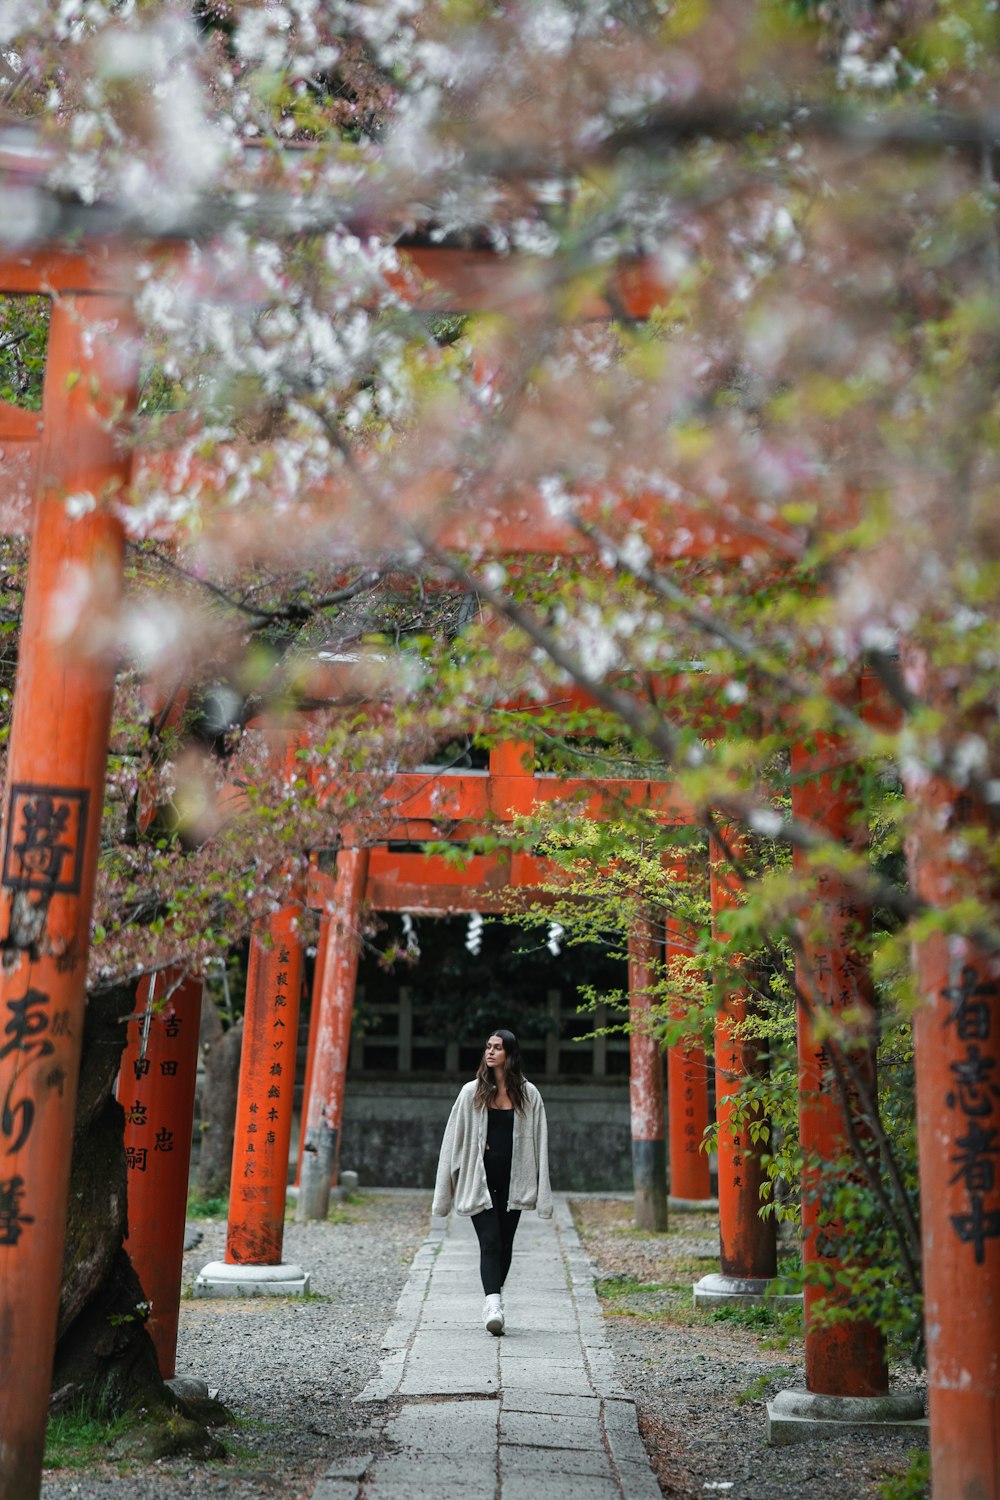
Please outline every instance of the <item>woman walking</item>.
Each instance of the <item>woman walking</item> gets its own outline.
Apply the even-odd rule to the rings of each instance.
[[[500,1336],[505,1326],[501,1292],[510,1267],[514,1238],[522,1210],[537,1209],[540,1218],[551,1218],[552,1205],[548,1166],[547,1125],[542,1097],[536,1087],[522,1076],[518,1041],[511,1031],[498,1028],[488,1039],[476,1077],[461,1089],[447,1124],[438,1161],[432,1213],[446,1217],[453,1205],[457,1213],[471,1216],[480,1243],[480,1269],[485,1301],[483,1316],[487,1332]]]

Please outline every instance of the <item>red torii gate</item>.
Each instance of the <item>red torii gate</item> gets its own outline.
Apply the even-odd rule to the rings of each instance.
[[[302,903],[324,913],[316,975],[303,1121],[298,1216],[302,1219],[326,1218],[338,1151],[357,958],[356,938],[363,901],[374,909],[417,912],[507,911],[512,891],[533,889],[557,875],[552,863],[521,851],[471,856],[460,870],[439,856],[389,850],[388,842],[468,841],[488,826],[493,830],[545,802],[575,798],[586,816],[599,818],[624,805],[641,806],[672,827],[692,823],[695,812],[671,784],[645,780],[570,778],[534,773],[532,744],[510,741],[491,751],[489,773],[422,770],[397,774],[381,795],[385,809],[398,812],[372,849],[345,847],[339,852],[336,878],[313,867]],[[290,1025],[291,1013],[274,1020],[256,978],[269,947],[255,944],[256,968],[248,986],[247,1027],[232,1172],[226,1261],[207,1264],[195,1282],[196,1295],[228,1295],[241,1290],[280,1293],[308,1288],[306,1272],[282,1261],[285,1176],[292,1104],[282,1061],[271,1050],[286,1038],[267,1038],[268,1027]],[[633,1042],[633,1153],[637,1176],[649,1185],[637,1199],[637,1221],[644,1227],[665,1227],[666,1194],[660,1048],[648,1033]],[[282,966],[302,960],[291,907],[283,912]],[[645,1098],[660,1102],[658,1110],[636,1104]],[[658,1158],[646,1166],[650,1145]],[[699,1138],[709,1121],[700,1119]]]
[[[386,841],[433,842],[443,838],[465,843],[489,817],[503,825],[547,802],[574,799],[585,816],[598,819],[625,805],[644,807],[670,827],[691,824],[695,812],[672,784],[637,780],[566,778],[535,773],[531,741],[503,742],[491,751],[488,773],[407,774],[395,778],[384,799],[404,815],[386,831]],[[523,851],[471,857],[460,870],[438,855],[390,850],[382,842],[366,853],[366,883],[357,885],[351,909],[343,911],[343,882],[312,871],[308,904],[335,912],[339,933],[357,931],[362,897],[374,909],[421,913],[469,911],[510,912],[513,891],[529,891],[558,878],[552,863]],[[337,1068],[312,1073],[305,1111],[305,1151],[299,1201],[299,1217],[325,1217],[338,1143],[346,1063],[346,1034],[353,1002],[353,975],[341,961],[342,944],[333,942],[324,953],[326,965],[339,968],[340,984],[327,985],[324,968],[317,979],[318,994],[329,1001],[329,1021],[321,1010],[317,1038],[333,1033],[337,1042],[325,1050]],[[636,1199],[637,1222],[642,1227],[663,1227],[666,1211],[666,1184],[660,1055],[656,1041],[636,1027],[633,1049],[632,1141],[635,1178],[650,1184]],[[658,1142],[659,1159],[646,1167],[646,1142]],[[630,986],[633,1012],[639,1009],[641,985]],[[660,1101],[659,1112],[641,1108],[646,1098]],[[708,1112],[699,1123],[703,1134]]]
[[[89,930],[113,671],[110,662],[80,658],[49,630],[49,606],[67,567],[99,568],[110,596],[120,587],[123,537],[106,499],[129,483],[131,463],[114,439],[134,410],[129,253],[123,248],[89,244],[83,251],[46,251],[0,260],[0,292],[52,295],[53,311],[41,418],[0,408],[0,438],[22,494],[34,491],[33,537],[5,808],[5,843],[0,898],[6,956],[0,983],[5,1042],[0,1049],[0,1091],[5,1099],[0,1187],[0,1303],[8,1332],[7,1369],[17,1374],[0,1388],[0,1484],[8,1500],[34,1500],[38,1492],[65,1220],[66,1178],[78,1068]],[[996,1112],[988,1080],[1000,1063],[997,962],[992,954],[965,942],[947,956],[926,947],[918,956],[930,1006],[919,1021],[917,1058],[926,1271],[936,1319],[929,1351],[934,1482],[942,1494],[1000,1499],[1000,1173],[980,1173],[975,1182],[960,1170],[979,1100]],[[581,550],[579,538],[549,519],[545,533],[523,527],[519,514],[512,525],[451,524],[438,540],[450,548],[476,543],[496,552]],[[662,555],[738,556],[751,541],[703,527],[693,515],[683,545],[662,531],[651,539]],[[948,855],[935,828],[910,856],[917,884],[945,903],[955,899],[956,881],[946,874]],[[84,490],[101,502],[85,520],[70,521],[62,500]],[[842,1364],[828,1376],[849,1396],[869,1387],[865,1377]],[[954,1245],[965,1258],[965,1279],[950,1276]],[[836,1150],[837,1140],[819,1137],[810,1146]],[[58,731],[69,718],[76,727],[72,738]],[[981,1314],[973,1327],[965,1314],[971,1305]],[[540,514],[529,495],[520,509]]]
[[[381,795],[384,809],[396,812],[372,849],[353,847],[350,832],[345,837],[335,878],[312,869],[303,903],[323,912],[308,1055],[298,1217],[325,1219],[334,1175],[343,1099],[356,962],[356,935],[362,902],[374,909],[442,914],[463,911],[506,912],[513,892],[532,890],[558,877],[551,862],[517,850],[468,857],[460,870],[440,856],[388,849],[388,843],[467,842],[488,827],[493,831],[546,802],[570,800],[587,817],[600,819],[625,806],[641,807],[669,826],[689,825],[695,812],[672,784],[647,780],[572,778],[534,772],[531,741],[499,743],[490,753],[489,773],[425,769],[397,774]],[[285,1117],[292,1105],[278,1106],[276,1086],[263,1076],[264,1096],[250,1085],[248,1068],[236,1132],[255,1161],[233,1160],[228,1264],[212,1263],[197,1280],[196,1292],[222,1294],[242,1284],[239,1264],[262,1268],[252,1285],[261,1291],[264,1265],[273,1265],[276,1291],[303,1277],[281,1263],[281,1240],[273,1225],[280,1212],[279,1181],[284,1184],[279,1152],[268,1165],[268,1194],[260,1190],[259,1132],[263,1116]],[[665,1159],[641,1166],[649,1147],[662,1158],[664,1145],[659,1048],[654,1037],[636,1023],[633,1038],[633,1147],[637,1174],[650,1185],[637,1199],[637,1221],[643,1227],[665,1227],[667,1175]],[[678,1147],[671,1161],[672,1181],[683,1181],[686,1198],[708,1197],[707,1157],[700,1177],[692,1172],[685,1157],[699,1147],[708,1121],[702,1062],[688,1049],[671,1048],[677,1124],[669,1139]],[[693,1116],[695,1125],[681,1124],[681,1110]],[[238,792],[226,799],[230,811],[239,803]],[[701,1096],[701,1109],[695,1113],[688,1100]],[[636,984],[634,1000],[638,1011],[641,986]]]

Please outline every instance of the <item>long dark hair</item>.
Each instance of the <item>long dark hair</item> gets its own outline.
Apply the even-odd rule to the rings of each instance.
[[[521,1069],[520,1048],[515,1034],[503,1028],[495,1028],[488,1036],[498,1036],[503,1043],[505,1055],[504,1081],[507,1093],[515,1109],[523,1115],[526,1101],[525,1082]],[[487,1109],[495,1106],[498,1093],[492,1067],[486,1066],[485,1047],[476,1076],[475,1105],[481,1109]]]

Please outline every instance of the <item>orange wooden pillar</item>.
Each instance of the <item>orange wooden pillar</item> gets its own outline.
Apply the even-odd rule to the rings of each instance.
[[[117,1095],[125,1114],[125,1152],[128,1175],[128,1232],[125,1246],[152,1307],[148,1326],[155,1345],[161,1374],[166,1380],[174,1376],[198,1052],[203,983],[200,978],[180,979],[169,971],[142,979],[119,1077]]]
[[[497,816],[505,819],[530,813],[535,805],[536,791],[534,780],[534,744],[531,740],[502,742],[491,748],[489,756],[490,804],[492,812]]]
[[[718,1194],[721,1244],[720,1273],[703,1277],[695,1287],[695,1305],[755,1301],[766,1297],[777,1271],[776,1226],[773,1215],[761,1218],[761,1186],[767,1177],[760,1158],[763,1148],[750,1137],[749,1118],[741,1118],[740,1093],[747,1080],[760,1074],[767,1064],[758,1039],[742,1034],[750,1004],[745,987],[727,985],[724,999],[718,1010],[715,1031],[716,1114],[718,1125]],[[714,935],[723,942],[728,938],[726,915],[737,906],[740,881],[715,838],[710,841],[710,895]],[[728,829],[726,842],[738,852],[742,847],[739,834]],[[730,962],[737,968],[743,960],[735,953]]]
[[[342,849],[338,852],[332,909],[323,919],[312,1002],[318,1013],[315,1048],[310,1074],[310,1087],[303,1112],[304,1140],[297,1218],[302,1221],[326,1219],[331,1189],[336,1177],[342,1126],[345,1085],[359,953],[360,914],[366,887],[369,859],[367,849]]]
[[[798,852],[796,861],[816,893],[800,924],[795,980],[800,996],[798,1026],[800,1138],[805,1165],[802,1185],[803,1255],[806,1271],[813,1265],[837,1276],[840,1228],[823,1208],[818,1191],[821,1164],[839,1162],[849,1155],[848,1118],[862,1142],[868,1133],[856,1084],[834,1072],[836,1057],[846,1058],[862,1087],[874,1081],[875,1013],[869,966],[861,948],[870,918],[845,880],[834,869],[814,875]],[[816,1311],[842,1292],[808,1282],[805,1293],[805,1389],[781,1391],[767,1406],[769,1441],[784,1442],[829,1436],[831,1431],[870,1430],[873,1423],[906,1426],[923,1418],[920,1394],[889,1394],[884,1342],[876,1326],[861,1320],[817,1326]],[[844,764],[845,747],[837,738],[819,733],[811,744],[795,744],[791,755],[793,816],[841,844],[856,846],[866,838],[852,767]]]
[[[118,421],[134,411],[135,377],[130,305],[119,296],[66,295],[53,300],[43,401],[39,481],[25,599],[6,791],[0,913],[4,951],[0,982],[0,1318],[3,1329],[4,1376],[0,1384],[0,1494],[7,1500],[34,1500],[38,1495],[54,1353],[66,1220],[67,1194],[84,1013],[86,972],[114,678],[114,653],[88,650],[85,627],[73,614],[83,599],[113,608],[120,594],[123,532],[104,502],[129,479],[130,459],[119,443]],[[71,496],[93,507],[76,519],[66,504]]]
[[[293,1111],[302,956],[298,905],[289,904],[255,923],[251,934],[225,1261],[206,1265],[195,1282],[195,1295],[301,1294],[308,1290],[308,1275],[297,1265],[283,1263],[282,1256]]]
[[[666,1148],[663,1101],[663,1064],[661,1047],[652,1030],[652,987],[656,981],[655,965],[660,953],[657,925],[651,913],[644,913],[629,936],[630,1100],[635,1223],[637,1227],[662,1232],[667,1228]]]
[[[300,1187],[305,1140],[307,1111],[311,1088],[319,1020],[318,992],[316,978],[325,959],[324,952],[328,937],[329,921],[324,916],[320,921],[320,928],[315,961],[307,1042],[306,1063],[301,1107],[295,1178],[296,1190]]]
[[[669,1047],[667,1053],[667,1098],[670,1207],[696,1207],[711,1202],[710,1167],[708,1153],[702,1147],[708,1124],[708,1065],[704,1048],[698,1043],[684,1041]],[[690,954],[693,949],[693,938],[690,928],[674,916],[666,919],[666,953],[668,966],[672,957]],[[672,1013],[673,1020],[683,1019],[683,1007],[675,1007]]]
[[[914,961],[923,1002],[914,1017],[919,1162],[933,1495],[1000,1500],[1000,955],[970,938],[938,932],[915,945]],[[997,910],[997,875],[990,868],[994,837],[986,809],[976,797],[934,775],[909,787],[917,819],[907,852],[915,892],[943,911],[969,897]]]
[[[869,917],[844,879],[830,870],[813,877],[801,852],[795,858],[806,880],[817,884],[811,908],[804,917],[795,977],[800,996],[798,1031],[800,1139],[805,1163],[802,1188],[803,1259],[805,1264],[806,1384],[811,1392],[840,1396],[881,1396],[889,1389],[883,1337],[872,1324],[858,1320],[817,1327],[814,1313],[835,1293],[809,1281],[809,1267],[824,1267],[836,1273],[838,1230],[819,1200],[820,1163],[832,1163],[850,1155],[844,1099],[833,1070],[831,1046],[840,1048],[868,1087],[874,1088],[876,1031],[874,997],[869,966],[860,948],[871,926]],[[851,768],[843,765],[844,745],[835,738],[819,735],[813,745],[795,744],[791,758],[793,815],[842,845],[856,847],[866,832],[859,822],[860,808]],[[861,1102],[849,1086],[856,1133],[865,1138]]]

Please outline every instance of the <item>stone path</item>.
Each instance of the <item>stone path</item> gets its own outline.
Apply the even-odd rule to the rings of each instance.
[[[533,1212],[522,1216],[504,1300],[508,1331],[498,1340],[483,1330],[477,1240],[469,1219],[432,1220],[432,1230],[417,1255],[385,1340],[381,1370],[357,1400],[393,1403],[384,1431],[396,1450],[372,1460],[368,1454],[334,1464],[314,1490],[314,1500],[527,1500],[541,1493],[551,1500],[661,1500],[638,1430],[635,1407],[618,1382],[593,1286],[593,1269],[583,1253],[564,1196],[556,1195],[554,1219],[541,1222]]]

